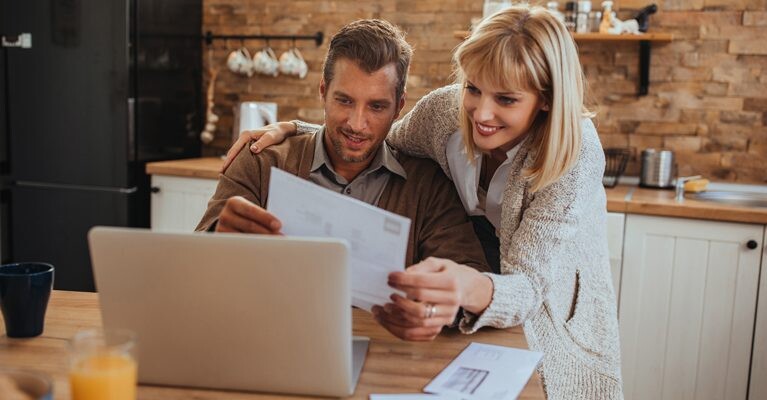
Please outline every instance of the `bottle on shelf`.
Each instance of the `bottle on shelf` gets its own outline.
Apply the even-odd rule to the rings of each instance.
[[[589,22],[589,14],[591,11],[591,1],[587,0],[583,0],[577,2],[576,27],[575,31],[578,33],[586,33],[590,31]]]
[[[565,3],[565,14],[564,12],[565,20],[565,25],[567,29],[571,32],[575,32],[576,24],[576,11],[577,9],[575,1],[569,1]]]

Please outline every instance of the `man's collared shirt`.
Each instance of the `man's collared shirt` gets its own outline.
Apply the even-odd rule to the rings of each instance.
[[[403,168],[394,155],[393,151],[384,140],[370,165],[350,182],[340,175],[336,173],[327,154],[324,144],[325,126],[316,134],[314,156],[308,180],[323,187],[352,197],[372,205],[377,205],[380,198],[392,174],[396,174],[407,180],[407,175]]]

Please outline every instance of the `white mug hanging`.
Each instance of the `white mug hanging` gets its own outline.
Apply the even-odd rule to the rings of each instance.
[[[262,74],[276,77],[279,73],[279,66],[280,64],[274,52],[271,47],[267,46],[253,56],[253,67],[255,71]]]
[[[253,62],[250,55],[249,51],[245,47],[241,47],[241,48],[230,53],[227,59],[227,66],[232,72],[241,74],[249,76],[249,77],[253,75]]]
[[[280,73],[291,75],[295,75],[302,79],[305,78],[308,71],[308,67],[299,50],[294,47],[282,54],[280,58]]]

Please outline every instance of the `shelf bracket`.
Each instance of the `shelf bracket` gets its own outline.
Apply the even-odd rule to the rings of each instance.
[[[639,77],[638,96],[644,96],[648,94],[649,88],[649,76],[651,52],[651,42],[649,41],[643,40],[639,42]]]

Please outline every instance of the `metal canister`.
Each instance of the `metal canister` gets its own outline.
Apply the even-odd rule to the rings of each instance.
[[[640,186],[644,187],[659,188],[669,188],[673,187],[673,182],[675,175],[675,160],[673,151],[649,148],[642,151],[640,182]]]

